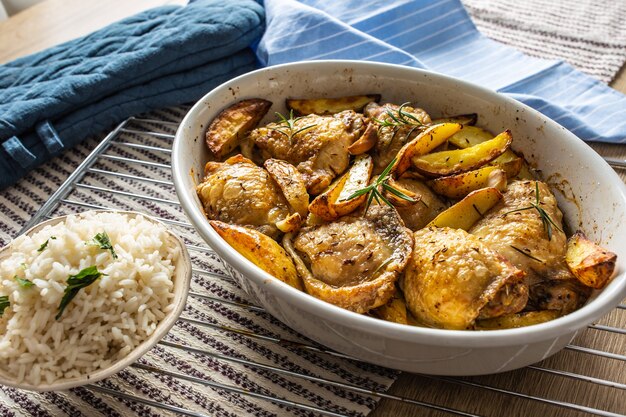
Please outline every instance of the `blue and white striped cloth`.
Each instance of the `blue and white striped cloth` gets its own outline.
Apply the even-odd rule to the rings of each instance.
[[[428,69],[463,79],[506,94],[538,110],[562,125],[584,140],[617,143],[626,143],[626,96],[561,61],[534,58],[487,38],[479,33],[459,0],[345,0],[339,1],[317,0],[265,0],[267,30],[256,48],[257,55],[262,64],[269,65],[305,60],[332,59],[353,59],[386,62]]]

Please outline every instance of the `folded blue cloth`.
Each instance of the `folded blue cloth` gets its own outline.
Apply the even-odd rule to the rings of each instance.
[[[584,140],[618,143],[626,143],[626,96],[560,61],[533,58],[487,38],[478,32],[459,0],[347,0],[339,1],[317,0],[265,0],[267,29],[257,48],[257,55],[263,64],[270,65],[303,60],[332,59],[353,59],[379,61],[429,69],[469,81],[510,95],[550,117]]]
[[[212,88],[234,76],[254,69],[258,63],[249,46],[263,34],[264,15],[262,7],[253,0],[224,1],[220,0],[198,0],[184,7],[169,6],[153,9],[118,22],[84,37],[0,66],[0,189],[12,184],[31,169],[67,148],[72,147],[88,136],[100,132],[131,115],[157,108],[195,101]]]

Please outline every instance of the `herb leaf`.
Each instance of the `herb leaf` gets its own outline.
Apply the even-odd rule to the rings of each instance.
[[[10,304],[8,296],[0,296],[0,318],[2,317],[5,309],[10,306]]]
[[[535,203],[530,203],[530,206],[517,209],[509,211],[503,214],[505,215],[516,212],[535,209],[539,215],[542,222],[544,228],[548,236],[548,240],[551,240],[553,233],[553,227],[562,232],[564,231],[554,222],[550,216],[541,205],[539,189],[538,182],[535,182],[535,195],[536,199]]]
[[[408,140],[411,135],[415,130],[425,126],[418,118],[404,110],[410,103],[406,102],[401,105],[395,113],[390,109],[386,109],[385,115],[388,117],[384,119],[371,118],[379,125],[379,130],[385,127],[392,128],[393,130],[392,141],[402,126],[413,126],[405,136],[405,141]]]
[[[23,278],[21,278],[16,275],[14,278],[20,286],[24,288],[28,288],[34,285],[35,284],[31,281],[27,279]]]
[[[94,237],[94,241],[99,245],[100,249],[108,250],[112,253],[111,254],[114,259],[117,259],[118,257],[112,245],[109,237],[106,232],[101,232],[103,233],[99,233]]]
[[[67,286],[65,289],[64,294],[58,309],[58,313],[54,319],[59,320],[64,310],[72,299],[78,294],[79,290],[89,286],[104,274],[98,271],[96,266],[92,266],[85,268],[75,275],[70,275],[67,280]]]
[[[41,252],[44,250],[45,250],[49,243],[49,240],[56,240],[56,237],[54,236],[52,236],[44,242],[39,248],[39,249],[36,251]]]
[[[284,135],[288,139],[290,144],[294,143],[293,142],[293,138],[298,134],[314,127],[318,125],[315,124],[309,125],[301,128],[294,131],[295,127],[295,123],[302,119],[301,117],[294,118],[293,109],[291,109],[289,115],[289,119],[285,116],[278,112],[275,113],[279,120],[277,122],[280,126],[284,125],[284,127],[277,127],[272,129]]]
[[[347,201],[356,198],[365,194],[369,194],[366,201],[365,212],[366,214],[373,200],[377,201],[381,205],[381,201],[393,208],[395,206],[382,194],[381,189],[382,188],[402,199],[413,203],[418,201],[405,194],[388,183],[390,177],[390,173],[396,161],[395,157],[373,183],[363,188],[356,191],[349,196],[340,201]]]

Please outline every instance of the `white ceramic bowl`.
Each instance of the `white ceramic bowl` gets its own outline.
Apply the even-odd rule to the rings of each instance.
[[[168,231],[170,243],[180,248],[180,255],[175,266],[174,285],[174,300],[172,301],[174,308],[160,321],[152,335],[132,351],[124,358],[113,363],[107,368],[77,377],[48,384],[44,382],[38,385],[34,385],[27,383],[18,383],[10,376],[0,370],[0,385],[4,385],[34,391],[57,391],[64,390],[98,381],[113,375],[136,361],[147,352],[165,336],[178,319],[185,307],[187,297],[189,290],[192,275],[190,258],[185,245],[181,238]],[[26,231],[25,235],[31,235],[39,231],[48,225],[54,225],[65,221],[67,216],[61,216],[43,222]],[[119,213],[131,217],[141,216],[154,223],[159,224],[167,228],[163,223],[142,213],[130,211],[116,211]],[[0,250],[0,261],[10,255],[11,243]],[[97,213],[105,212],[105,210],[93,210]]]
[[[203,238],[228,264],[233,276],[248,294],[279,320],[310,338],[338,351],[369,362],[406,371],[444,375],[475,375],[508,371],[542,360],[566,346],[579,331],[615,307],[626,295],[626,278],[623,266],[626,261],[626,188],[614,171],[588,146],[564,128],[532,109],[505,96],[460,80],[421,70],[388,64],[351,61],[315,61],[282,65],[251,72],[223,84],[207,94],[193,106],[178,129],[173,147],[172,166],[175,186],[182,206],[190,220]],[[495,132],[512,129],[514,149],[522,152],[542,173],[543,177],[567,194],[556,194],[569,226],[583,229],[588,236],[618,254],[618,274],[605,289],[592,297],[583,308],[557,320],[525,328],[490,331],[457,331],[414,327],[383,321],[348,311],[314,298],[275,279],[244,258],[217,235],[205,217],[195,190],[208,157],[203,137],[208,123],[224,108],[242,99],[258,97],[274,102],[265,121],[274,120],[274,111],[285,113],[285,97],[331,97],[381,92],[383,101],[399,103],[412,100],[435,117],[474,112],[479,113],[479,125]]]

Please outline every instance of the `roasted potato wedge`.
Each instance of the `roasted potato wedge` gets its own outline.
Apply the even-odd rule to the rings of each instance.
[[[562,314],[556,310],[542,310],[540,311],[532,311],[505,315],[498,317],[487,319],[477,320],[473,329],[480,330],[491,330],[515,328],[524,327],[542,323],[556,319]]]
[[[428,128],[402,147],[396,156],[396,160],[391,170],[391,175],[396,178],[402,175],[411,165],[412,158],[426,154],[439,146],[449,139],[453,135],[464,128],[461,124],[455,123],[443,123]]]
[[[257,266],[276,278],[299,290],[303,291],[304,287],[302,281],[298,275],[295,267],[292,261],[283,248],[275,241],[271,238],[255,230],[240,226],[232,225],[219,221],[210,221],[210,224],[225,241],[241,254]]]
[[[347,110],[352,110],[358,112],[362,111],[365,106],[371,102],[379,102],[381,97],[380,94],[370,94],[366,95],[362,95],[333,98],[301,99],[286,99],[286,107],[299,115],[317,114],[321,115],[338,113]]]
[[[528,179],[535,179],[523,158],[519,156],[509,148],[504,153],[490,162],[490,165],[498,165],[506,172],[509,179],[515,178]],[[468,126],[460,132],[449,139],[449,143],[453,144],[459,148],[464,149],[484,142],[494,138],[492,134],[484,129],[473,126]]]
[[[502,192],[506,189],[507,179],[507,175],[504,170],[497,166],[485,166],[478,169],[455,175],[437,178],[431,181],[429,185],[436,193],[452,199],[461,199],[471,192],[482,188],[491,187],[496,188]]]
[[[299,214],[303,220],[306,218],[308,212],[309,198],[304,181],[300,172],[291,164],[284,161],[271,158],[265,161],[264,166],[272,178],[279,186],[288,202],[295,212]]]
[[[373,148],[376,144],[378,140],[378,129],[374,123],[369,123],[365,131],[358,140],[348,147],[348,152],[353,155],[358,155],[367,152]]]
[[[206,143],[213,156],[218,159],[223,157],[235,149],[248,131],[252,130],[265,115],[272,105],[272,102],[262,99],[255,98],[241,101],[223,110],[210,124],[206,133]]]
[[[365,187],[369,184],[370,179],[373,168],[373,163],[372,158],[368,155],[364,154],[357,156],[351,168],[341,177],[337,180],[324,192],[316,197],[311,203],[308,208],[310,212],[327,221],[331,221],[340,217],[348,214],[356,209],[364,202],[367,197],[365,194],[351,199],[348,198],[357,191]]]
[[[432,120],[432,124],[451,123],[457,123],[461,124],[465,126],[473,126],[477,122],[478,116],[475,112],[470,114],[467,114],[452,116],[444,118],[440,118]]]
[[[503,196],[496,188],[484,188],[470,193],[463,199],[441,213],[426,226],[443,227],[447,227],[459,229],[468,230],[480,219],[484,216],[484,214],[499,202]]]
[[[492,139],[468,148],[440,152],[414,157],[412,159],[413,166],[422,174],[433,177],[452,175],[478,168],[488,163],[499,156],[507,150],[512,142],[511,132],[507,130]]]
[[[604,288],[609,281],[615,269],[617,255],[604,249],[588,239],[581,231],[578,231],[567,240],[566,262],[568,267],[575,277],[583,284],[589,287],[597,289]]]
[[[481,143],[494,138],[494,135],[490,132],[486,130],[479,127],[473,126],[466,126],[463,130],[457,133],[450,138],[449,142],[453,145],[463,149],[469,147],[474,146]]]

